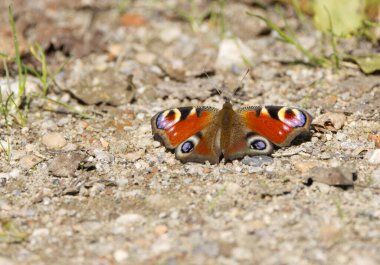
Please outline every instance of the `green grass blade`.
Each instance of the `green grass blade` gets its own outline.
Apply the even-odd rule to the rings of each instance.
[[[311,63],[317,66],[326,66],[328,62],[325,58],[313,55],[313,54],[302,46],[298,41],[298,40],[291,36],[285,32],[277,25],[270,20],[258,15],[248,12],[247,13],[248,15],[253,16],[261,20],[266,23],[268,27],[275,31],[282,39],[283,41],[296,47],[302,54],[308,58]]]

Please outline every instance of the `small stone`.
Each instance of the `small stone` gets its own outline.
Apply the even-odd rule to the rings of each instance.
[[[313,184],[314,187],[322,193],[326,194],[330,192],[331,188],[332,187],[328,185],[323,183],[317,183]]]
[[[108,152],[98,149],[95,149],[94,152],[96,159],[99,161],[107,163],[111,163],[114,159],[114,156]]]
[[[56,132],[54,133],[49,133],[45,134],[42,138],[42,144],[46,146],[49,149],[53,149],[57,150],[62,148],[66,145],[66,141],[64,137],[61,133],[56,133]]]
[[[63,117],[65,118],[60,118],[62,119],[58,120],[57,125],[61,127],[68,124],[69,122],[70,124],[71,118],[69,117]]]
[[[250,61],[253,57],[253,53],[250,48],[246,45],[239,39],[233,38],[235,39],[225,39],[220,43],[218,55],[216,60],[215,67],[221,69],[226,70],[230,70],[234,67],[240,67],[246,69],[246,60]]]
[[[235,194],[241,189],[239,185],[239,184],[232,182],[226,182],[224,186],[227,193],[227,194],[231,194],[231,195]]]
[[[330,133],[326,133],[326,135],[325,136],[327,141],[331,141],[332,139],[332,135]]]
[[[143,53],[138,53],[136,56],[136,60],[141,63],[147,65],[151,65],[155,62],[156,58],[156,55],[152,53],[142,52]]]
[[[24,169],[28,170],[32,168],[42,161],[42,159],[34,155],[26,155],[20,159],[19,164],[22,169]]]
[[[379,168],[375,170],[374,170],[372,174],[372,179],[374,183],[374,184],[379,185],[380,185],[380,168]]]
[[[346,139],[346,134],[345,134],[341,132],[337,132],[336,137],[337,140],[340,141],[344,141],[342,140]]]
[[[360,143],[348,141],[344,141],[346,142],[342,142],[341,145],[342,149],[351,150],[352,150],[356,149],[360,147]]]
[[[341,232],[339,228],[333,225],[329,224],[325,224],[320,227],[319,237],[321,242],[325,247],[329,247],[333,245],[341,236]]]
[[[259,167],[263,165],[268,165],[272,163],[273,163],[273,158],[269,156],[255,156],[249,157],[251,156],[245,156],[242,161],[243,164],[255,167]]]
[[[127,252],[123,250],[120,249],[116,250],[113,254],[113,256],[116,261],[116,262],[120,263],[124,262],[128,259],[129,255],[128,252]]]
[[[157,240],[154,242],[151,248],[152,252],[156,255],[158,255],[162,253],[167,252],[171,249],[171,245],[170,242],[165,235],[163,236],[162,236]]]
[[[20,172],[22,172],[18,169],[12,169],[8,174],[9,177],[12,178],[18,178],[20,176]]]
[[[28,133],[30,129],[28,127],[24,127],[21,129],[21,133],[24,135],[28,134]]]
[[[132,153],[128,153],[123,156],[126,160],[133,162],[134,162],[141,158],[142,154],[139,152],[134,152]]]
[[[11,156],[12,160],[18,160],[24,156],[26,155],[26,151],[24,150],[12,150],[11,152]]]
[[[248,260],[252,259],[252,254],[248,249],[240,247],[237,247],[232,250],[232,257],[236,260],[240,260],[238,261],[244,260]]]
[[[294,164],[295,168],[301,172],[302,173],[304,173],[308,171],[314,167],[318,166],[318,162],[313,162],[309,161],[305,162],[300,161],[296,161]]]
[[[50,233],[49,230],[50,229],[44,228],[37,228],[33,230],[31,237],[33,239],[40,238],[44,238],[48,237]]]
[[[9,259],[8,259],[4,257],[0,257],[0,264],[3,265],[14,265],[15,263]]]
[[[211,257],[216,257],[219,253],[219,247],[217,243],[213,242],[208,242],[201,245],[195,247],[194,252],[203,253],[208,256]]]
[[[157,236],[160,236],[166,233],[167,233],[168,229],[168,227],[164,225],[159,225],[155,227],[154,231]]]
[[[376,150],[372,150],[367,153],[365,157],[366,157],[366,158],[370,164],[380,164],[380,149],[374,149]]]
[[[48,130],[55,130],[57,129],[57,125],[54,120],[48,119],[50,120],[45,120],[40,126],[41,129]]]
[[[165,29],[159,35],[161,40],[165,43],[169,43],[177,39],[181,36],[182,33],[180,28],[179,27],[175,27],[171,26],[173,27],[165,27]]]
[[[101,192],[105,189],[105,185],[101,183],[96,183],[90,188],[89,192],[89,196],[91,197],[95,197]]]
[[[74,176],[74,174],[78,167],[80,163],[84,158],[84,155],[80,153],[74,152],[71,152],[67,153],[61,154],[57,156],[50,162],[49,167],[49,172],[53,175],[59,177],[67,177]]]
[[[129,214],[124,214],[119,216],[115,221],[117,225],[129,226],[131,225],[138,224],[142,224],[145,222],[145,218],[142,216],[138,214],[132,213],[127,213]]]
[[[369,256],[371,255],[366,256],[362,255],[358,255],[354,257],[352,265],[375,265],[379,264],[378,261],[375,260],[374,257]]]
[[[375,142],[375,146],[378,148],[380,148],[380,133],[376,134],[369,134],[368,136],[368,140],[371,141]]]
[[[347,168],[339,167],[326,168],[322,167],[313,167],[307,174],[312,180],[318,182],[333,186],[352,186],[353,184],[353,172]]]

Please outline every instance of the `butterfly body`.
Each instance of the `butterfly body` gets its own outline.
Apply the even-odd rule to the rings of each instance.
[[[244,107],[235,111],[229,101],[226,101],[221,110],[211,107],[184,107],[165,110],[158,113],[152,117],[151,122],[153,134],[169,149],[175,149],[176,157],[183,162],[203,162],[218,163],[223,156],[227,161],[244,157],[246,155],[259,155],[270,154],[273,150],[273,145],[280,146],[288,146],[294,138],[301,133],[309,130],[311,121],[311,116],[305,111],[300,109],[275,106],[258,106]]]

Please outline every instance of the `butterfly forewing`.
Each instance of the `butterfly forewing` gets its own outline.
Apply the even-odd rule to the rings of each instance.
[[[151,120],[153,134],[161,140],[168,149],[175,149],[176,157],[184,162],[192,161],[195,162],[203,162],[207,160],[213,163],[218,163],[220,154],[219,145],[217,138],[217,134],[218,128],[216,116],[219,110],[212,107],[183,107],[179,108],[171,109],[157,113]]]

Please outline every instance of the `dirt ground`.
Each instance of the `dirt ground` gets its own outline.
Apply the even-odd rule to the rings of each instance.
[[[27,43],[39,42],[47,57],[48,69],[56,81],[49,86],[48,99],[32,96],[26,126],[20,126],[12,117],[9,133],[1,123],[1,142],[11,141],[11,160],[2,152],[0,163],[0,264],[91,264],[95,265],[122,264],[336,264],[371,265],[380,264],[380,153],[376,141],[380,144],[380,78],[378,74],[364,75],[353,62],[343,61],[341,69],[311,67],[295,48],[282,42],[258,19],[247,15],[247,11],[267,17],[284,26],[284,21],[274,5],[268,4],[264,7],[253,1],[227,1],[223,11],[224,27],[217,6],[207,1],[201,2],[194,13],[186,1],[77,1],[40,0],[14,2],[14,11],[24,63],[38,67],[38,61],[30,55]],[[223,99],[214,88],[231,97],[235,107],[254,105],[280,105],[303,108],[316,118],[326,115],[329,120],[299,139],[291,146],[277,149],[271,156],[247,157],[241,160],[214,165],[179,162],[172,153],[153,140],[150,119],[157,111],[180,106],[206,105],[221,108]],[[330,55],[331,45],[321,42],[321,34],[313,30],[311,21],[302,26],[290,7],[281,6],[282,13],[304,46],[317,53],[322,49]],[[379,52],[378,46],[361,37],[340,40],[340,50],[352,54]],[[13,51],[12,41],[8,19],[7,0],[0,4],[1,44],[10,55]],[[27,80],[27,94],[39,89],[42,81],[30,75]],[[10,65],[11,83],[17,87],[17,67]],[[68,104],[69,108],[56,104],[53,100]],[[247,68],[251,69],[246,78],[241,80]],[[2,85],[7,81],[4,73],[0,80]],[[207,18],[200,22],[200,12]],[[337,182],[332,183],[331,177],[337,176]],[[78,112],[91,116],[81,117]]]

